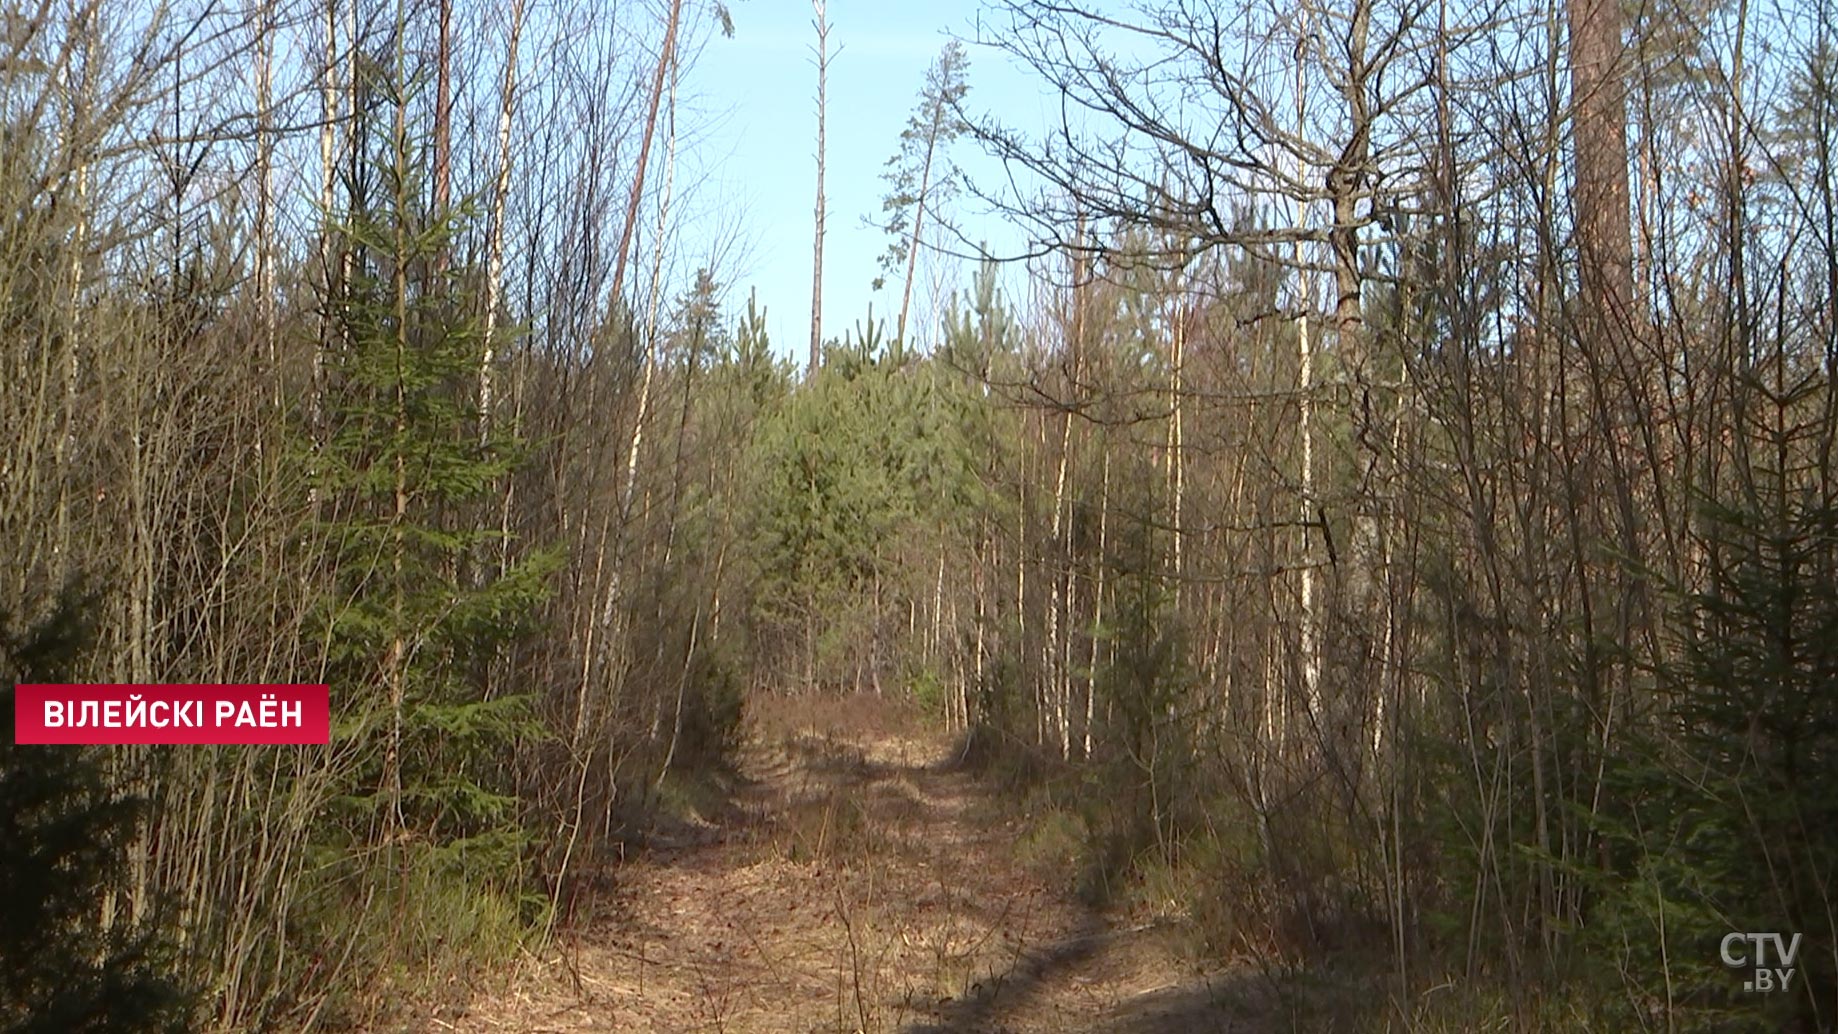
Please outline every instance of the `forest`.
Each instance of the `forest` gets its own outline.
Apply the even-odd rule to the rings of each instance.
[[[810,296],[761,297],[684,220],[679,157],[706,116],[679,97],[684,73],[748,27],[763,0],[0,0],[0,721],[13,722],[15,683],[328,684],[329,745],[44,747],[0,742],[0,1033],[158,1031],[1834,1031],[1838,1019],[1838,10],[1827,0],[991,0],[910,89],[911,117],[873,141],[825,139],[827,64],[849,39],[817,0],[797,75],[815,100],[783,133],[816,156],[813,223]],[[887,154],[878,268],[827,268],[831,294],[878,276],[899,307],[824,326],[826,196],[824,154],[842,145]],[[1063,102],[1045,131],[990,115],[976,73],[1004,61]],[[810,304],[810,340],[771,340],[766,313]],[[1023,247],[983,247],[996,222]]]

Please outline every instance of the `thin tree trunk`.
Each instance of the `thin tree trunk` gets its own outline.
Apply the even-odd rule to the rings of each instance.
[[[338,73],[341,66],[338,51],[339,12],[336,0],[327,0],[325,8],[321,123],[319,135],[320,169],[321,173],[319,203],[322,221],[318,241],[321,288],[319,334],[312,353],[308,413],[311,448],[315,455],[321,446],[324,427],[324,392],[326,357],[340,333],[334,302],[343,282],[334,271],[342,266],[344,249],[335,243],[335,231],[331,223],[338,172],[338,126],[346,117]],[[309,487],[309,498],[316,508],[319,500],[316,487]],[[316,463],[309,474],[317,474]]]
[[[450,204],[451,158],[451,93],[452,37],[451,32],[452,0],[439,0],[437,9],[438,35],[436,62],[436,106],[434,115],[433,144],[434,209],[437,218],[444,218]],[[447,250],[444,246],[436,260],[436,269],[443,269],[447,260]]]
[[[981,519],[974,589],[975,593],[973,663],[974,678],[980,695],[985,688],[986,629],[989,618],[988,593],[988,571],[994,546],[989,518],[986,513]],[[968,704],[968,687],[960,689],[960,706],[967,728],[970,722],[970,710]]]
[[[394,379],[394,433],[398,444],[393,446],[392,592],[392,637],[386,662],[391,722],[385,765],[391,832],[403,829],[401,756],[405,713],[407,647],[404,626],[404,592],[405,528],[407,501],[406,457],[400,444],[407,427],[406,369],[409,349],[407,226],[408,199],[400,194],[409,180],[406,105],[396,104],[393,144],[397,190],[392,263],[393,267],[395,368]],[[398,28],[398,74],[405,70],[399,23]]]
[[[1175,605],[1178,612],[1182,589],[1183,565],[1183,504],[1185,467],[1183,457],[1183,384],[1185,339],[1191,312],[1182,287],[1178,286],[1171,331],[1169,396],[1170,414],[1166,445],[1168,455],[1170,532],[1173,577],[1175,581]]]
[[[1062,661],[1062,610],[1066,605],[1071,550],[1063,538],[1064,500],[1070,450],[1071,416],[1069,412],[1063,416],[1059,458],[1055,481],[1050,541],[1053,549],[1052,590],[1049,610],[1045,657],[1054,728],[1062,758],[1070,757],[1069,717],[1067,712],[1068,674]]]
[[[950,667],[949,680],[945,685],[944,693],[947,712],[947,730],[967,727],[967,720],[962,716],[960,699],[964,678],[962,651],[954,644],[950,652]],[[954,593],[950,602],[950,616],[949,625],[955,632],[959,627],[960,618],[958,608],[960,593]]]
[[[497,132],[498,156],[492,190],[484,307],[484,343],[479,372],[480,439],[489,440],[494,399],[493,365],[496,360],[496,330],[501,299],[504,256],[505,218],[512,165],[511,133],[517,98],[518,56],[525,6],[524,0],[512,0]]]
[[[629,517],[657,365],[656,342],[662,294],[661,282],[665,240],[673,193],[677,145],[675,114],[677,78],[673,73],[670,79],[670,113],[666,153],[664,193],[659,206],[646,318],[643,330],[644,365],[633,432],[627,454],[624,483],[620,495],[620,511],[622,522]]]
[[[896,338],[903,349],[907,344],[906,333],[917,260],[922,238],[924,216],[928,197],[933,163],[938,135],[944,115],[942,104],[935,106],[921,174],[921,180],[914,206],[914,223],[909,242],[907,268],[904,283],[901,309],[897,323]]]
[[[256,107],[257,204],[255,234],[256,285],[258,310],[265,357],[273,382],[277,405],[280,399],[281,381],[275,373],[278,367],[273,256],[274,227],[273,140],[271,125],[272,89],[273,19],[272,0],[260,0],[256,10],[256,36],[253,56],[255,77]]]
[[[660,201],[646,324],[638,332],[642,334],[644,364],[632,436],[628,444],[625,467],[616,507],[603,513],[601,530],[596,551],[596,582],[606,584],[598,605],[597,631],[585,649],[576,707],[576,741],[581,742],[590,727],[592,673],[615,647],[623,649],[622,634],[614,636],[613,623],[623,599],[623,571],[626,536],[630,522],[645,429],[648,420],[657,364],[655,337],[661,297],[661,266],[674,182],[676,143],[674,112],[677,77],[673,74],[669,80],[671,108],[663,197]]]
[[[621,296],[625,269],[643,193],[648,161],[660,107],[666,88],[666,76],[675,62],[676,41],[683,0],[671,0],[664,38],[654,73],[647,117],[643,128],[632,190],[628,199],[624,222],[615,262],[615,269],[611,287],[611,296],[616,302]]]
[[[826,15],[826,0],[812,0],[817,41],[817,72],[816,195],[814,213],[815,226],[813,250],[812,297],[811,304],[808,375],[814,377],[820,364],[822,335],[822,290],[826,211],[825,175],[826,167],[827,69],[830,54],[827,44],[829,27]]]
[[[1297,337],[1298,435],[1300,450],[1299,526],[1301,530],[1301,548],[1298,557],[1300,644],[1303,699],[1310,716],[1318,714],[1318,691],[1320,672],[1320,648],[1317,635],[1311,529],[1316,519],[1312,430],[1314,402],[1313,355],[1309,322],[1314,299],[1301,233],[1307,225],[1305,201],[1296,198],[1294,224],[1298,232],[1294,250],[1298,296],[1295,323]],[[1295,91],[1297,134],[1306,133],[1306,88],[1303,62],[1297,61]],[[1296,177],[1298,183],[1305,179],[1302,159],[1298,155]],[[1306,7],[1300,36],[1305,40],[1309,32]]]
[[[928,661],[935,665],[940,655],[943,623],[943,588],[946,559],[946,547],[944,537],[941,532],[939,555],[939,560],[936,571],[931,613],[931,626],[928,639]]]
[[[70,84],[67,62],[59,62],[58,83],[69,99],[62,146],[75,170],[76,209],[68,269],[67,318],[73,331],[81,322],[80,312],[90,228],[90,163],[80,120],[81,98],[87,95],[87,83]],[[70,569],[72,544],[71,535],[70,500],[74,479],[69,466],[77,432],[77,397],[81,376],[80,335],[73,332],[62,335],[65,341],[61,417],[53,451],[57,485],[57,513],[54,546],[54,569],[60,585]],[[89,78],[95,32],[72,10],[70,31],[83,33],[84,76]]]
[[[1083,757],[1090,758],[1093,748],[1093,732],[1095,691],[1100,664],[1100,648],[1104,638],[1102,632],[1107,564],[1108,495],[1110,477],[1110,455],[1108,445],[1103,449],[1100,499],[1096,581],[1093,608],[1093,634],[1091,638],[1090,664],[1087,685],[1083,747]]]
[[[1725,322],[1737,328],[1737,337],[1742,337],[1751,323],[1749,283],[1746,274],[1746,220],[1745,175],[1748,159],[1747,135],[1745,131],[1748,115],[1745,106],[1745,59],[1748,0],[1739,0],[1729,94],[1727,125],[1728,166],[1725,171],[1725,233],[1729,254],[1727,259],[1731,316]]]
[[[1018,623],[1017,654],[1026,657],[1029,650],[1027,630],[1027,585],[1026,572],[1029,562],[1027,539],[1028,524],[1027,489],[1030,478],[1027,464],[1023,461],[1021,474],[1017,481],[1018,497],[1016,535],[1016,611]],[[1045,705],[1040,682],[1035,678],[1032,688],[1035,699],[1037,744],[1045,744]]]
[[[701,624],[702,608],[698,605],[693,616],[676,689],[674,712],[670,738],[653,787],[661,787],[672,766],[681,736],[683,725],[684,702]]]

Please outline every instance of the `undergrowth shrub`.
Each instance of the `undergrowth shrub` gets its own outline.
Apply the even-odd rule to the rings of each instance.
[[[1834,971],[1833,887],[1838,887],[1838,504],[1807,495],[1766,492],[1742,507],[1706,506],[1702,517],[1710,553],[1708,586],[1679,600],[1677,658],[1657,671],[1658,713],[1609,764],[1612,803],[1594,817],[1605,847],[1603,864],[1591,874],[1597,894],[1584,944],[1621,962],[1629,1011],[1661,1001],[1681,1031],[1830,1030],[1838,1020],[1838,972]],[[1784,992],[1757,994],[1742,987],[1754,972],[1725,966],[1720,947],[1725,934],[1751,932],[1801,935],[1794,976]]]
[[[15,629],[11,616],[0,609],[0,889],[0,1031],[9,1034],[122,1034],[189,1030],[196,992],[184,981],[176,947],[165,933],[171,920],[158,903],[135,916],[108,907],[127,886],[127,847],[143,821],[144,801],[118,791],[105,776],[102,751],[89,748],[17,745],[14,718],[16,683],[62,682],[92,643],[91,600],[72,591],[43,620]]]

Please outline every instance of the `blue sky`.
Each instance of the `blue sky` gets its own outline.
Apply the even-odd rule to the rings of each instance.
[[[689,155],[704,177],[685,242],[699,261],[737,235],[740,247],[729,246],[717,265],[728,285],[727,312],[743,312],[749,289],[756,288],[776,351],[802,357],[808,345],[815,164],[814,34],[809,0],[732,0],[733,39],[711,38],[684,80],[685,128],[698,124]],[[828,0],[833,57],[828,76],[828,231],[826,235],[824,337],[837,337],[864,319],[869,301],[891,331],[899,301],[898,284],[871,291],[888,240],[878,228],[863,225],[864,216],[878,219],[886,186],[880,175],[918,98],[925,72],[952,32],[972,38],[980,0],[901,3],[882,0]],[[1059,110],[1038,85],[999,53],[971,46],[968,107],[1032,132]],[[963,284],[973,270],[968,264],[924,259],[914,298],[915,323],[928,313],[930,299]],[[996,220],[979,217],[966,200],[957,209],[967,235],[1001,248],[1018,244],[1017,234]],[[951,157],[975,174],[991,169],[968,140],[959,142]],[[929,344],[929,327],[910,335]]]

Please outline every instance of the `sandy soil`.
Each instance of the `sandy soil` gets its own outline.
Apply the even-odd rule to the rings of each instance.
[[[1170,930],[1153,922],[1091,910],[1068,892],[1069,883],[1019,860],[1013,810],[994,806],[988,784],[954,766],[947,742],[815,726],[761,735],[743,752],[736,806],[721,820],[688,824],[620,866],[585,918],[550,952],[476,997],[461,1015],[430,1018],[428,1030],[475,1032],[847,1032],[916,1034],[1253,1031],[1273,1029],[1271,1011],[1251,973],[1200,974],[1181,961]]]

